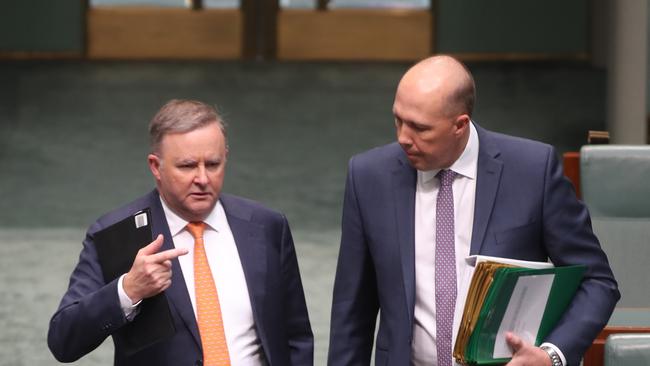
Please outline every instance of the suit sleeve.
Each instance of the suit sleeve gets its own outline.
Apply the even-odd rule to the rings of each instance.
[[[362,216],[355,185],[354,157],[350,162],[346,184],[343,207],[341,240],[333,294],[331,318],[330,344],[328,358],[328,365],[334,366],[347,365],[366,365],[370,364],[374,333],[379,304],[374,269],[364,230]]]
[[[282,233],[282,261],[283,265],[282,274],[285,287],[286,325],[291,364],[293,366],[309,366],[313,365],[313,358],[314,342],[302,284],[294,244],[287,220],[283,216]]]
[[[104,281],[91,234],[87,234],[78,262],[70,278],[69,286],[63,297],[58,309],[52,317],[50,322],[48,334],[48,345],[55,358],[61,362],[73,362],[95,349],[110,335],[127,322],[120,305],[117,290],[118,278],[107,284]]]
[[[550,148],[544,190],[543,217],[544,221],[543,230],[544,241],[551,261],[557,266],[564,266],[584,263],[587,267],[584,279],[568,309],[558,324],[545,340],[559,347],[567,359],[569,365],[578,365],[581,358],[608,320],[620,295],[606,256],[592,230],[590,217],[586,206],[578,200],[569,182],[563,175],[562,169],[554,150]]]

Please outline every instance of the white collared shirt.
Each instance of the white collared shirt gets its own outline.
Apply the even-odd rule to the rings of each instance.
[[[232,365],[251,366],[265,364],[260,340],[257,335],[247,285],[238,251],[221,202],[219,200],[213,210],[204,221],[207,225],[204,234],[205,250],[218,293],[225,333]],[[189,251],[187,255],[178,257],[195,315],[196,313],[196,300],[194,286],[194,240],[191,234],[186,229],[187,222],[174,213],[160,197],[174,242],[175,248],[185,248]]]
[[[257,334],[246,280],[236,244],[226,217],[222,204],[219,200],[205,221],[206,225],[204,233],[205,250],[218,293],[224,327],[225,334],[232,366],[261,366],[266,364],[260,340]],[[188,249],[188,254],[178,257],[179,262],[194,312],[196,317],[196,301],[194,281],[194,240],[191,234],[185,229],[188,222],[177,215],[170,209],[161,197],[161,202],[175,247]]]
[[[437,358],[435,343],[436,339],[435,304],[435,238],[436,202],[440,183],[435,177],[439,170],[418,171],[415,202],[415,279],[416,285],[411,365],[437,365]],[[449,168],[458,174],[452,185],[454,202],[455,248],[457,279],[461,279],[467,265],[465,259],[469,254],[473,225],[479,145],[478,136],[474,125],[470,123],[470,134],[467,145],[461,155]],[[460,280],[456,280],[459,298],[456,304],[452,345],[459,326],[464,301],[460,292]]]

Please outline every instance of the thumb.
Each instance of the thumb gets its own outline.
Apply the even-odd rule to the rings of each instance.
[[[523,340],[512,332],[507,332],[506,335],[506,340],[507,344],[512,348],[513,354],[523,347]]]
[[[156,239],[146,246],[140,249],[139,253],[143,255],[151,255],[157,253],[161,247],[163,242],[163,236],[164,235],[160,234],[156,237]]]

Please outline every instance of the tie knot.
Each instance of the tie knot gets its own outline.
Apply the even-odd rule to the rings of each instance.
[[[205,222],[191,222],[187,224],[187,229],[195,239],[202,239],[205,226]]]
[[[439,171],[436,175],[436,177],[440,180],[441,186],[448,186],[452,185],[453,182],[457,174],[457,173],[451,170],[446,169]]]

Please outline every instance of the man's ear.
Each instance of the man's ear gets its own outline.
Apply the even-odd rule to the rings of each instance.
[[[152,174],[156,180],[156,181],[160,181],[161,177],[160,171],[160,167],[162,163],[162,160],[156,155],[152,153],[153,154],[149,154],[147,158],[149,167]]]
[[[465,133],[467,129],[471,120],[468,114],[461,114],[456,118],[455,122],[454,122],[457,129],[457,133],[461,134],[461,135]]]

